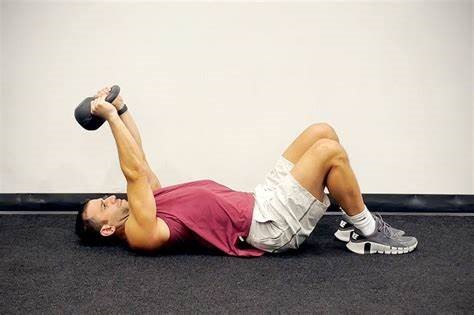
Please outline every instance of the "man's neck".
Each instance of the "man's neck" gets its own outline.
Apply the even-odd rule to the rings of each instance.
[[[127,241],[127,239],[125,231],[125,227],[127,223],[128,219],[128,215],[123,219],[122,223],[119,228],[118,227],[115,233],[117,238],[126,243]]]

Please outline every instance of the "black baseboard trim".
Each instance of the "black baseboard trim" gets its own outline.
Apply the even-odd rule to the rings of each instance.
[[[0,211],[77,211],[86,200],[89,199],[100,198],[106,195],[114,195],[120,198],[126,198],[126,194],[116,193],[5,193],[0,195]]]
[[[424,194],[363,194],[364,200],[369,210],[377,212],[425,212],[434,213],[438,212],[459,213],[474,213],[474,195],[446,195]],[[99,198],[105,195],[110,195],[111,193],[52,193],[48,194],[44,193],[5,193],[0,195],[0,211],[77,211],[81,204],[87,199]],[[327,211],[339,211],[338,206],[334,199],[330,197],[332,205]],[[126,198],[126,194],[122,194],[112,193],[121,198]]]
[[[369,210],[379,212],[427,212],[434,213],[438,212],[459,213],[474,213],[474,195],[451,195],[429,194],[363,194],[363,199]],[[331,211],[339,211],[337,203],[331,197]]]

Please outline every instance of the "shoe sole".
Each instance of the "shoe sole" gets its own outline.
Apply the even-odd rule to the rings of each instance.
[[[350,236],[352,231],[353,233],[354,229],[344,230],[342,230],[338,229],[334,234],[334,235],[338,240],[346,243],[350,241]],[[395,236],[402,236],[405,234],[403,233],[400,234]]]
[[[411,246],[407,247],[394,247],[377,243],[371,242],[359,242],[355,243],[351,241],[346,244],[347,248],[353,252],[359,254],[373,254],[377,253],[382,254],[405,254],[413,251],[417,246],[418,242]]]
[[[351,233],[352,231],[353,233],[354,229],[344,230],[342,230],[338,229],[334,234],[335,237],[339,240],[343,242],[349,242]]]

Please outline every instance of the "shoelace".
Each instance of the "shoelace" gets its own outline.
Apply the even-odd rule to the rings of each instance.
[[[394,235],[392,228],[393,229],[390,225],[383,220],[380,214],[376,213],[375,215],[379,220],[380,224],[379,229],[379,231],[383,232],[387,237],[392,238]]]

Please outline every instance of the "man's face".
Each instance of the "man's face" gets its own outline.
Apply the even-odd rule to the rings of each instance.
[[[93,199],[88,202],[87,207],[83,215],[84,219],[94,218],[97,222],[104,223],[114,226],[118,226],[123,223],[123,219],[128,216],[129,212],[128,202],[124,199],[119,199],[114,195],[108,196],[110,197],[105,196],[101,198]]]

